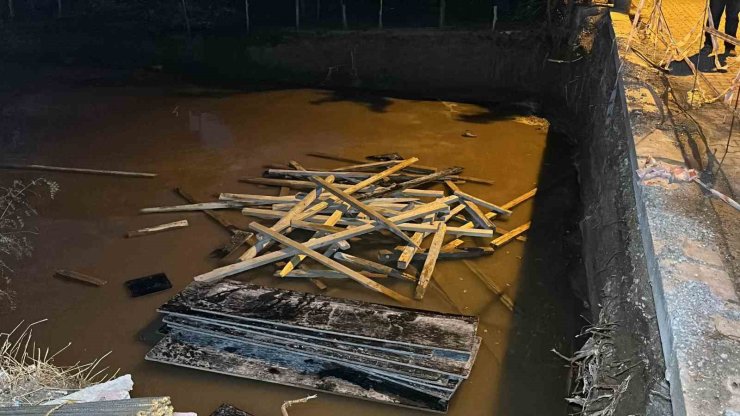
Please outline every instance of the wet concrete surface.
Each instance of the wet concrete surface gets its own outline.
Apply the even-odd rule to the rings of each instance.
[[[144,362],[143,357],[151,345],[157,307],[199,274],[218,266],[207,254],[228,240],[228,234],[201,213],[137,214],[139,208],[184,203],[172,190],[182,186],[198,199],[213,200],[218,192],[274,193],[278,191],[237,182],[237,178],[260,175],[263,164],[297,160],[307,167],[335,168],[344,164],[305,156],[314,150],[356,158],[390,151],[419,158],[421,164],[442,167],[460,165],[468,175],[494,179],[495,185],[464,184],[461,189],[500,205],[540,185],[539,196],[517,207],[509,220],[496,222],[507,230],[533,220],[527,243],[515,241],[490,256],[473,262],[513,299],[520,311],[513,315],[462,262],[440,263],[424,301],[411,305],[424,309],[480,315],[483,345],[471,375],[451,402],[449,415],[524,415],[565,414],[569,370],[549,350],[553,348],[567,355],[573,350],[574,335],[583,322],[571,289],[571,278],[579,273],[577,230],[573,222],[578,210],[578,191],[567,142],[535,117],[517,116],[471,104],[408,100],[303,89],[274,89],[257,92],[207,89],[177,84],[99,82],[97,76],[65,72],[64,76],[32,78],[0,89],[2,162],[22,162],[92,168],[154,172],[160,175],[152,180],[44,172],[0,171],[0,183],[43,176],[59,183],[61,190],[54,200],[38,199],[39,216],[30,221],[38,230],[33,257],[14,264],[12,288],[16,293],[16,310],[0,315],[0,330],[8,330],[22,320],[50,319],[33,333],[37,343],[55,348],[73,342],[60,363],[90,360],[112,350],[105,364],[134,376],[134,396],[170,395],[177,409],[208,414],[225,401],[257,415],[278,414],[281,402],[307,395],[303,390]],[[423,413],[326,394],[290,412],[302,415],[407,415]],[[165,271],[175,286],[171,290],[133,299],[126,293],[123,281]],[[260,284],[313,292],[318,290],[307,281],[277,281],[270,266],[236,276]],[[327,295],[386,303],[393,302],[352,282],[331,282]],[[127,231],[187,218],[191,227],[135,239],[122,238]],[[98,288],[51,277],[58,268],[76,270],[108,280],[108,285]],[[410,296],[414,288],[401,281],[386,283],[393,289]],[[251,220],[231,211],[228,217],[245,228]],[[461,137],[469,129],[477,138]]]

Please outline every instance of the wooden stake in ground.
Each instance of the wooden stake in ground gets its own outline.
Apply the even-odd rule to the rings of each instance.
[[[499,237],[495,239],[491,242],[491,247],[498,248],[502,246],[518,236],[526,231],[530,228],[531,222],[526,222],[528,223],[522,225]]]
[[[395,300],[401,302],[410,302],[410,299],[392,290],[387,288],[368,278],[331,259],[328,258],[303,244],[282,235],[258,223],[252,222],[249,227],[256,231],[268,235],[273,239],[279,243],[299,251],[321,264],[327,267],[345,274],[352,279],[369,288],[390,297]]]
[[[415,299],[419,300],[423,299],[427,287],[432,277],[432,276],[440,250],[442,246],[446,230],[446,224],[443,222],[439,222],[438,228],[435,234],[430,247],[421,273],[418,282],[415,293]]]
[[[133,177],[152,178],[158,175],[151,173],[132,172],[109,170],[103,170],[80,168],[75,168],[51,166],[33,164],[29,165],[15,164],[0,164],[0,168],[5,169],[36,170],[75,173],[105,175]]]
[[[387,229],[401,238],[411,245],[419,246],[396,225],[391,222],[385,217],[376,211],[345,192],[337,188],[318,177],[314,177],[312,180],[323,187],[326,190],[344,202],[367,215],[369,217],[384,224]]]
[[[74,271],[60,269],[55,272],[57,276],[82,282],[97,286],[102,286],[108,283],[107,281],[98,278]]]
[[[182,220],[173,222],[156,226],[129,232],[126,236],[129,238],[138,237],[161,232],[173,229],[187,227],[189,224],[187,220]]]

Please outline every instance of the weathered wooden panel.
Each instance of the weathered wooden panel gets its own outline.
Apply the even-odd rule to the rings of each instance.
[[[332,358],[332,353],[339,352],[348,355],[347,360],[357,356],[357,363],[361,365],[364,360],[377,360],[398,365],[425,370],[440,374],[461,377],[467,377],[470,368],[469,361],[461,361],[431,356],[418,356],[400,352],[373,349],[365,346],[343,344],[321,339],[312,339],[290,334],[277,334],[253,329],[236,327],[219,321],[188,318],[173,316],[165,316],[164,322],[173,326],[190,328],[194,330],[200,329],[205,331],[221,333],[233,337],[267,343],[276,342],[292,349],[299,349],[304,345],[316,348],[321,355],[328,359]],[[370,364],[362,364],[373,368],[378,366]],[[298,344],[294,348],[293,344]]]
[[[193,282],[164,306],[165,311],[169,305],[180,307],[184,306],[196,310],[233,316],[241,319],[266,322],[276,325],[340,334],[358,338],[381,340],[390,343],[417,345],[468,353],[473,349],[476,341],[477,317],[437,313],[329,297],[280,289],[269,288],[231,281],[224,281],[213,284]]]
[[[310,344],[297,342],[274,337],[267,337],[254,333],[246,333],[237,329],[226,328],[204,323],[196,323],[193,327],[175,319],[167,323],[176,330],[196,333],[200,335],[219,338],[235,342],[244,342],[265,348],[273,348],[303,356],[312,357],[317,357],[330,361],[352,366],[364,367],[374,371],[411,379],[416,379],[420,382],[443,388],[453,389],[459,379],[451,380],[450,376],[429,370],[412,367],[389,361],[378,360],[372,357],[348,353],[337,349],[323,348]]]
[[[263,348],[245,343],[233,342],[213,337],[206,337],[191,333],[174,332],[162,339],[146,356],[147,360],[256,380],[316,390],[429,411],[443,412],[447,410],[448,402],[424,393],[350,367],[320,359],[295,355],[289,352]]]

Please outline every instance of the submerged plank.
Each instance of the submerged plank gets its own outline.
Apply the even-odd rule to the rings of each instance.
[[[447,228],[445,222],[439,222],[438,227],[428,251],[428,255],[427,256],[415,290],[415,298],[419,300],[423,299],[427,287],[432,278],[432,275],[437,261]]]
[[[211,313],[232,316],[239,319],[259,321],[287,327],[335,333],[362,339],[382,340],[394,344],[427,346],[435,349],[469,353],[473,347],[478,318],[471,316],[438,313],[330,297],[314,294],[256,286],[234,281],[223,281],[215,284],[192,283],[162,307],[163,309],[183,307]]]

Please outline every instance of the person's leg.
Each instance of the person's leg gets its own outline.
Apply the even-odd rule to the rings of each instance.
[[[728,2],[735,2],[738,0],[710,0],[710,11],[713,22],[714,29],[719,29],[720,20],[723,12]],[[711,47],[712,44],[710,36],[706,33],[705,42],[705,47]]]
[[[738,25],[738,14],[740,11],[740,0],[727,0],[726,12],[725,33],[733,37],[736,37]],[[726,53],[735,50],[735,45],[725,42],[725,47]]]

